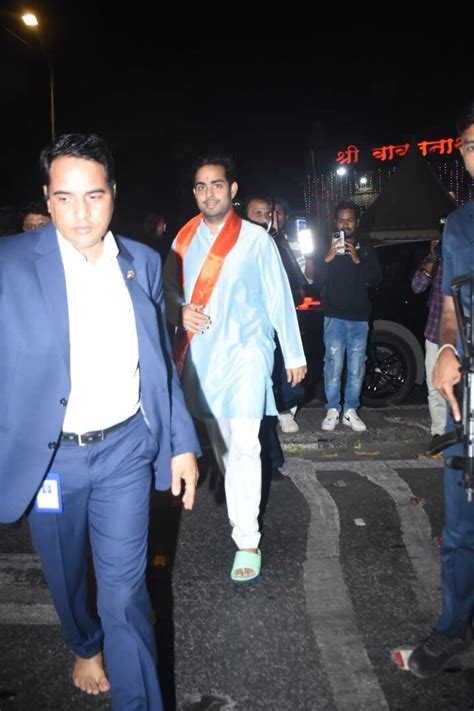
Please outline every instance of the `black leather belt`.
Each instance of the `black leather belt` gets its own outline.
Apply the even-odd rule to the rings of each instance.
[[[65,432],[61,432],[61,441],[75,443],[81,446],[83,446],[105,440],[106,437],[114,431],[131,421],[136,416],[136,412],[135,414],[123,421],[106,429],[88,432],[86,433],[80,434]]]

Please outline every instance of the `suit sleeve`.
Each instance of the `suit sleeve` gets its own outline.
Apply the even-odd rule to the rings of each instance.
[[[199,457],[202,453],[191,416],[187,409],[184,398],[172,357],[170,342],[166,326],[166,312],[160,263],[158,265],[156,271],[152,289],[152,297],[158,308],[158,316],[160,320],[160,328],[162,339],[166,349],[165,358],[168,364],[169,376],[170,404],[171,446],[172,457],[187,452],[195,452]]]
[[[181,285],[178,284],[177,273],[177,261],[178,257],[175,250],[175,242],[174,240],[170,251],[164,266],[163,273],[165,297],[166,309],[166,314],[169,322],[175,326],[180,325],[180,311],[181,307],[184,302],[184,297]]]
[[[442,283],[441,290],[443,295],[452,297],[451,283],[455,276],[453,253],[452,237],[450,229],[450,222],[451,218],[449,217],[445,225],[442,243],[443,267]]]

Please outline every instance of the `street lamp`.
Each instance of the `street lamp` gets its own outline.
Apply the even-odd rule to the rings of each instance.
[[[25,13],[22,17],[23,22],[28,26],[33,27],[37,27],[38,25],[39,24],[35,15],[30,13]]]
[[[54,81],[54,72],[52,62],[39,29],[39,23],[36,17],[33,13],[25,13],[21,19],[27,27],[32,28],[37,31],[40,45],[47,61],[49,73],[50,97],[50,114],[51,136],[53,140],[55,137],[55,104]]]

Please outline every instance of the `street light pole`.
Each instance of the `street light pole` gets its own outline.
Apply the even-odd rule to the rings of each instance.
[[[47,63],[49,75],[50,103],[50,117],[51,137],[54,141],[55,135],[55,91],[54,70],[51,58],[48,52],[42,35],[39,29],[39,23],[35,15],[31,13],[27,13],[22,16],[23,23],[27,26],[35,29],[38,33],[39,42]]]
[[[50,96],[50,117],[51,137],[53,141],[55,137],[55,94],[54,71],[52,61],[50,57],[44,48],[44,44],[40,37],[40,43],[43,48],[48,65],[49,74]]]

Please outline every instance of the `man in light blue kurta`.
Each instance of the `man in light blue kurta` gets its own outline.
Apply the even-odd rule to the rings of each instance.
[[[271,380],[275,329],[280,340],[289,382],[295,385],[305,377],[306,363],[289,283],[275,244],[263,228],[243,220],[237,241],[225,258],[217,283],[206,305],[191,304],[193,289],[207,255],[232,210],[232,199],[238,190],[227,158],[202,160],[195,173],[194,193],[203,218],[184,256],[183,270],[184,284],[178,283],[176,240],[165,268],[165,288],[169,320],[194,333],[186,358],[182,382],[188,407],[194,416],[205,421],[217,460],[224,475],[229,518],[233,529],[232,537],[239,548],[231,577],[242,582],[258,576],[260,564],[258,517],[261,491],[260,447],[258,433],[263,415],[277,415]]]

